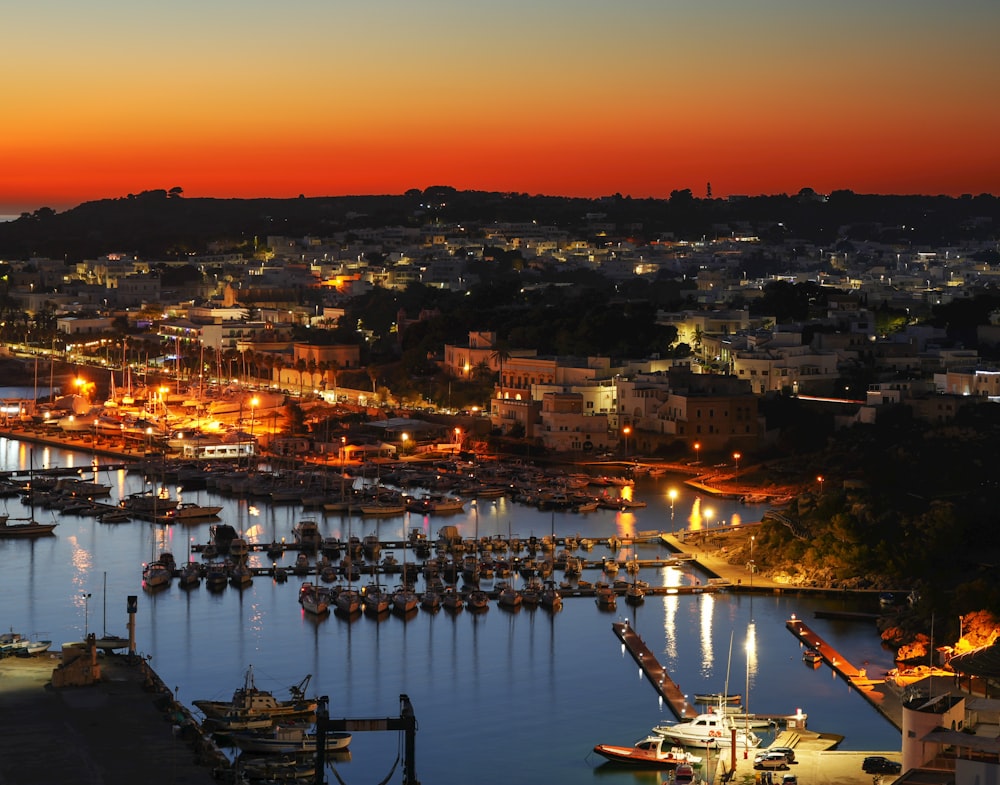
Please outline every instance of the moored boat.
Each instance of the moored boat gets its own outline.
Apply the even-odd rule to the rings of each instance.
[[[756,748],[762,741],[750,730],[735,723],[728,715],[717,713],[699,714],[691,720],[674,723],[662,723],[652,728],[652,733],[666,738],[673,743],[701,749],[722,747],[728,749],[734,743],[741,748]]]
[[[701,758],[685,751],[682,747],[670,746],[667,739],[656,734],[652,734],[629,746],[623,746],[600,744],[593,748],[595,752],[616,763],[649,768],[672,768],[681,764],[696,765],[701,763]]]
[[[270,731],[260,732],[233,733],[231,737],[235,745],[244,752],[289,754],[315,752],[318,742],[317,732],[299,727],[283,727],[279,726]],[[327,752],[346,750],[350,744],[352,736],[349,732],[327,732],[325,736],[325,748]]]
[[[246,672],[243,686],[235,690],[231,701],[194,700],[193,704],[208,718],[217,719],[242,715],[246,717],[265,715],[279,721],[314,718],[318,702],[305,697],[304,691],[312,675],[306,676],[300,683],[289,688],[291,698],[284,700],[276,699],[272,692],[256,688],[252,666]]]

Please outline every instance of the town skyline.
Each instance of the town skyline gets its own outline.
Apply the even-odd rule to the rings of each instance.
[[[677,189],[718,197],[848,189],[859,193],[948,195],[1000,193],[1000,160],[994,142],[1000,131],[1000,108],[983,98],[1000,92],[1000,59],[989,37],[1000,25],[1000,7],[980,0],[907,3],[905,15],[893,7],[855,2],[809,7],[773,1],[751,5],[629,2],[610,9],[555,0],[482,8],[437,0],[417,6],[396,2],[354,8],[303,1],[293,6],[243,5],[237,17],[224,7],[106,1],[53,11],[43,2],[13,12],[20,31],[4,54],[19,76],[8,84],[0,182],[0,216],[52,209],[159,188],[182,187],[189,197],[241,198],[389,194],[446,183],[460,189],[594,198],[611,194],[664,198]],[[37,42],[45,40],[47,55],[39,59]]]

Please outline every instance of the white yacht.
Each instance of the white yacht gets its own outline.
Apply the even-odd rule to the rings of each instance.
[[[746,749],[759,747],[761,739],[750,730],[740,726],[724,713],[709,712],[705,714],[701,714],[690,720],[676,723],[661,723],[653,728],[652,732],[669,739],[674,743],[697,748],[728,748],[735,743],[736,747]]]

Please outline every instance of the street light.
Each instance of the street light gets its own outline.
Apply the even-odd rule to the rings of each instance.
[[[668,492],[668,496],[670,501],[671,519],[673,522],[674,518],[674,509],[675,501],[678,495],[676,488],[672,488]]]
[[[627,425],[623,427],[622,431],[624,438],[624,449],[626,458],[628,454],[628,437],[631,432],[631,427]]]
[[[409,438],[409,434],[404,432],[401,436],[402,448],[402,453],[405,455],[407,452]]]
[[[735,475],[733,476],[738,476],[739,470],[739,462],[742,456],[740,452],[733,452],[733,456],[735,463]]]
[[[822,475],[816,476],[819,484],[820,490],[820,496],[823,496],[824,485],[825,479]]]
[[[260,402],[259,397],[253,396],[249,402],[251,410],[251,419],[249,437],[250,435],[250,442],[249,451],[255,452],[254,445],[255,410]]]
[[[700,449],[701,447],[700,442],[695,442],[693,446],[696,454],[696,464],[700,464]]]
[[[92,594],[84,592],[82,596],[85,602],[85,640],[89,633],[89,600]]]

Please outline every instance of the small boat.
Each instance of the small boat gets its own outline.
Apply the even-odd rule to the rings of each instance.
[[[147,591],[154,591],[168,586],[172,579],[173,575],[167,566],[162,561],[156,560],[144,565],[142,574],[143,586]]]
[[[497,601],[499,606],[509,609],[516,609],[520,607],[523,601],[521,594],[510,585],[504,585],[499,592]]]
[[[462,610],[464,602],[458,591],[452,586],[447,586],[442,596],[442,604],[445,609],[454,612]]]
[[[421,594],[420,604],[421,608],[427,611],[436,611],[440,608],[441,602],[441,595],[436,591],[429,589]]]
[[[303,609],[308,613],[316,615],[322,615],[327,613],[329,609],[330,599],[330,594],[328,590],[317,586],[311,582],[305,582],[300,586],[299,597],[299,602]]]
[[[613,588],[604,582],[598,582],[595,586],[595,601],[598,607],[603,610],[615,610],[617,603],[617,599],[616,594]]]
[[[169,522],[180,521],[202,521],[208,519],[217,517],[224,507],[216,505],[202,505],[192,502],[178,503],[177,506],[164,512],[160,520]]]
[[[822,658],[821,654],[816,649],[808,648],[803,653],[803,659],[806,663],[815,664],[821,662]]]
[[[722,703],[742,703],[742,694],[736,694],[707,693],[709,694],[696,694],[694,697],[695,702],[715,704]]]
[[[649,768],[673,768],[682,764],[695,765],[701,763],[701,758],[687,752],[681,747],[668,745],[668,739],[652,733],[629,747],[599,744],[594,747],[595,752],[616,763]]]
[[[231,737],[235,745],[243,752],[288,754],[314,752],[317,747],[317,732],[299,727],[278,727],[268,732],[232,733]],[[345,750],[349,747],[352,737],[349,732],[327,732],[325,736],[325,750],[328,752]]]
[[[406,614],[413,610],[417,607],[419,600],[418,596],[409,586],[404,584],[399,586],[392,594],[392,610],[398,614]]]

